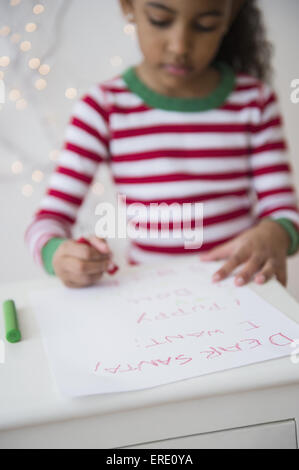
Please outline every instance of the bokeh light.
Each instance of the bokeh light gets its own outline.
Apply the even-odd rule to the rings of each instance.
[[[74,99],[76,98],[78,93],[76,88],[68,88],[65,92],[65,96],[69,99]]]
[[[28,64],[31,69],[38,69],[40,66],[40,59],[38,58],[33,58],[29,60]]]
[[[38,4],[34,6],[33,11],[34,14],[38,15],[44,12],[45,8],[42,4]]]
[[[36,79],[35,85],[36,89],[40,91],[44,90],[47,86],[47,84],[46,80],[42,79],[38,79],[37,81]]]
[[[24,52],[26,52],[30,50],[32,46],[30,41],[22,41],[20,45],[20,49]]]

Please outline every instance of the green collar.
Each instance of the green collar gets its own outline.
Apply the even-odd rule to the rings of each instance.
[[[206,97],[202,98],[192,98],[172,97],[165,95],[156,92],[141,81],[137,75],[133,66],[130,67],[123,72],[122,77],[129,89],[144,100],[150,107],[172,111],[177,111],[194,112],[210,110],[221,106],[235,87],[235,74],[232,68],[227,64],[223,62],[215,63],[215,65],[221,72],[221,80],[217,88]]]

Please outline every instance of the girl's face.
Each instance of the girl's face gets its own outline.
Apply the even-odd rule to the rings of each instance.
[[[228,28],[232,4],[232,0],[120,0],[125,14],[131,14],[135,23],[140,47],[144,57],[143,67],[152,78],[169,89],[184,90],[196,83],[196,80],[206,72],[218,51],[224,35]]]

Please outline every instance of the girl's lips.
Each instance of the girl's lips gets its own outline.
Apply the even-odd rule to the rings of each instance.
[[[181,76],[186,75],[192,71],[192,68],[190,67],[184,67],[167,64],[165,66],[164,64],[164,69],[171,73],[171,74]]]

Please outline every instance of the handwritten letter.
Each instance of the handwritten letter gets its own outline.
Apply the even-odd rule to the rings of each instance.
[[[201,263],[197,257],[192,258],[169,263],[161,267],[152,266],[123,269],[115,278],[102,280],[98,285],[89,288],[76,290],[61,286],[54,289],[30,293],[30,300],[37,317],[51,367],[62,392],[71,396],[77,396],[144,389],[189,378],[285,356],[291,354],[291,345],[299,336],[299,326],[261,298],[248,287],[234,287],[233,276],[217,284],[211,283],[211,276],[220,263]]]

